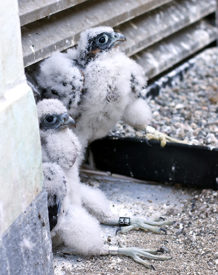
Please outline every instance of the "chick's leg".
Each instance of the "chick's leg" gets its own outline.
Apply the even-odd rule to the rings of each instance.
[[[126,233],[132,230],[137,230],[142,229],[140,230],[148,231],[159,234],[162,233],[166,233],[166,229],[161,226],[167,225],[171,225],[173,222],[165,220],[163,217],[153,221],[138,217],[121,217],[117,214],[113,213],[110,209],[110,202],[101,190],[88,186],[84,184],[81,184],[81,192],[82,202],[84,206],[90,213],[96,217],[101,224],[109,225],[114,226],[118,226],[121,228],[116,232],[122,233]]]
[[[160,141],[161,148],[165,146],[167,142],[171,142],[187,144],[187,143],[181,140],[176,139],[169,136],[165,134],[158,131],[152,127],[150,126],[143,127],[146,132],[146,137],[149,141],[150,140],[154,139]]]
[[[122,248],[116,247],[110,247],[108,252],[112,255],[117,255],[126,256],[132,258],[134,261],[143,265],[147,268],[151,269],[155,269],[153,265],[148,261],[146,260],[161,260],[159,261],[170,260],[172,256],[162,255],[159,254],[165,251],[160,249],[158,250],[145,249],[134,247],[126,247]]]
[[[175,222],[166,220],[162,217],[156,220],[152,221],[139,217],[116,217],[114,216],[109,218],[103,222],[104,224],[113,225],[119,225],[119,230],[118,228],[117,233],[126,233],[132,230],[139,230],[148,231],[159,234],[163,233],[166,234],[166,230],[163,226],[167,225],[171,225]]]
[[[57,225],[52,232],[53,236],[53,241],[55,241],[55,236],[60,241],[57,245],[62,243],[65,245],[60,248],[59,246],[59,253],[61,252],[65,254],[80,254],[85,256],[90,255],[109,255],[126,256],[131,258],[135,261],[143,265],[147,268],[155,268],[145,259],[158,260],[168,260],[172,257],[162,254],[166,251],[162,249],[157,250],[145,249],[134,247],[126,247],[122,248],[116,247],[112,247],[104,244],[103,240],[105,236],[102,231],[97,220],[88,213],[85,209],[80,206],[76,205],[71,205],[67,212],[63,212],[60,216]]]
[[[94,255],[105,256],[109,255],[114,256],[124,256],[128,257],[132,259],[136,262],[143,265],[146,268],[155,270],[154,266],[147,260],[152,260],[161,261],[170,260],[172,257],[169,255],[164,254],[165,251],[161,248],[156,250],[152,249],[146,249],[135,247],[125,247],[111,246],[103,245],[100,251],[95,251],[95,253],[89,253],[84,255]],[[66,247],[66,246],[61,248],[61,251],[59,248],[59,253],[68,254],[77,254],[77,252],[70,247]]]
[[[161,148],[165,146],[167,142],[170,142],[185,143],[185,142],[171,137],[165,134],[158,131],[152,127],[150,126],[146,126],[151,122],[152,116],[151,111],[147,103],[144,99],[140,98],[137,98],[126,107],[123,117],[122,116],[123,121],[130,125],[134,128],[138,130],[141,130],[146,132],[146,138],[149,140],[154,139],[160,141]]]

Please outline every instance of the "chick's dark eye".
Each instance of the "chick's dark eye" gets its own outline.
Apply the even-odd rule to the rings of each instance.
[[[100,43],[104,43],[106,41],[105,37],[100,37],[99,40]]]
[[[45,120],[47,121],[45,122],[51,123],[55,123],[56,121],[56,117],[55,117],[51,115],[47,116],[46,116]]]
[[[99,43],[103,44],[107,42],[108,40],[107,34],[106,36],[105,34],[101,36],[100,37],[98,40]]]

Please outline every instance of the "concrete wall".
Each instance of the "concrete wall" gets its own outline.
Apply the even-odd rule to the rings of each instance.
[[[1,39],[0,44],[0,157],[1,161],[0,168],[0,274],[52,274],[50,233],[48,228],[47,205],[47,200],[46,195],[42,190],[41,151],[36,108],[32,92],[25,80],[21,41],[20,24],[18,14],[18,7],[17,0],[8,0],[6,1],[0,1],[0,35]],[[25,257],[25,249],[22,247],[30,247],[32,257]],[[39,251],[43,257],[38,257]],[[40,269],[35,269],[37,265]],[[48,268],[44,268],[47,264]]]
[[[53,275],[53,257],[51,251],[51,242],[48,221],[46,199],[47,201],[47,193],[41,192],[19,217],[14,221],[4,233],[0,242],[0,275]]]
[[[41,190],[41,184],[42,180],[41,171],[41,155],[38,126],[35,104],[31,89],[27,85],[25,81],[21,43],[21,39],[17,4],[16,0],[9,0],[7,1],[0,1],[0,35],[1,39],[0,46],[0,130],[1,134],[0,141],[0,157],[1,161],[0,170],[0,200],[4,218],[4,222],[0,224],[0,232],[1,234],[30,203]]]
[[[3,216],[3,220],[0,224],[0,233],[3,233],[19,214],[25,210],[26,208],[41,190],[42,175],[41,174],[41,154],[35,104],[32,92],[23,79],[23,82],[7,89],[1,90],[0,109],[0,130],[1,134],[0,149],[0,157],[1,161],[0,170],[0,185],[1,183],[0,193],[1,215]]]

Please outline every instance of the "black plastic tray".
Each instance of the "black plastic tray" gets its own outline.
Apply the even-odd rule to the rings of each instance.
[[[144,139],[127,137],[123,138],[108,137],[98,140],[97,140],[90,145],[90,149],[97,169],[101,170],[133,177],[139,179],[150,181],[179,183],[189,187],[200,188],[210,188],[217,189],[218,185],[218,148],[213,149],[203,146],[186,145],[177,143],[169,143],[163,148],[161,147],[159,142],[154,140],[149,141],[149,143]]]

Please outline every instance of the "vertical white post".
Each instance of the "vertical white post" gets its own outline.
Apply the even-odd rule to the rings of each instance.
[[[17,0],[4,0],[0,2],[0,69],[0,161],[1,159],[0,168],[0,237],[13,222],[30,204],[41,190],[42,175],[41,170],[41,153],[36,108],[32,92],[25,80],[22,51],[21,40],[20,25],[18,13],[18,5]]]

